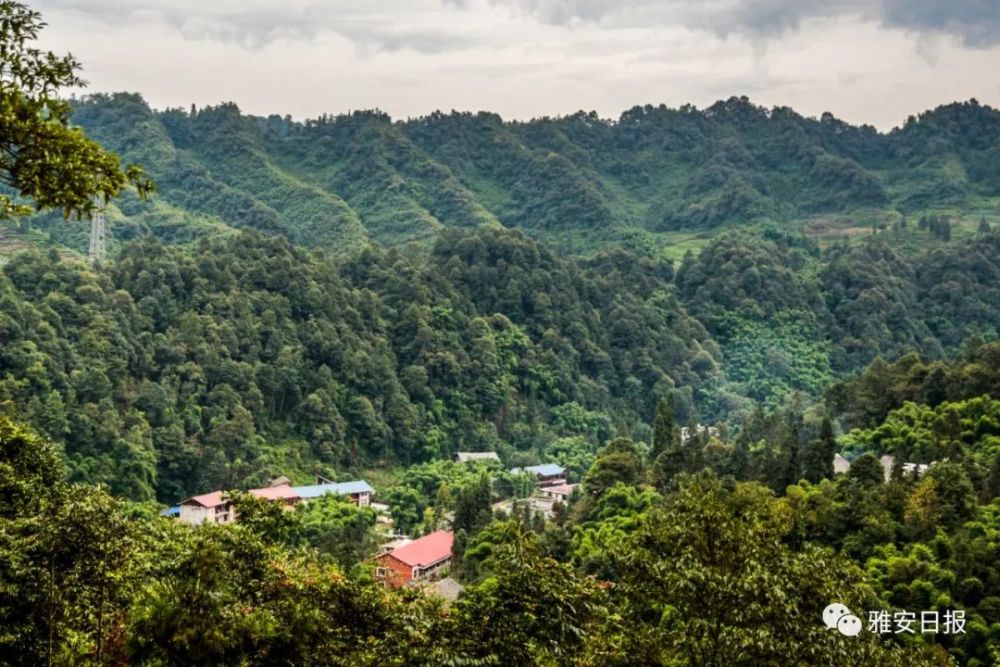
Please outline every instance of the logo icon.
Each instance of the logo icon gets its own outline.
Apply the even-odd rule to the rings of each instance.
[[[856,636],[861,632],[862,626],[861,620],[855,615],[850,610],[846,605],[839,603],[832,603],[823,610],[823,620],[825,625],[831,629],[837,629],[842,635],[851,637]]]

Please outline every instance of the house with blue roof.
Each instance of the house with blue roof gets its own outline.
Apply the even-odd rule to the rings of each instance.
[[[510,470],[511,474],[526,473],[535,475],[539,487],[562,485],[566,483],[566,473],[565,468],[557,464],[550,463],[524,467],[513,468]]]
[[[368,483],[363,480],[336,483],[332,482],[325,482],[311,485],[292,487],[292,489],[303,502],[328,494],[339,495],[348,497],[359,506],[370,506],[371,498],[375,491]]]

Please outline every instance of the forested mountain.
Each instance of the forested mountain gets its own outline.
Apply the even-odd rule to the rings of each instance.
[[[368,111],[307,121],[245,116],[232,103],[205,109],[153,111],[136,94],[90,96],[75,103],[73,120],[100,142],[143,166],[160,188],[152,201],[126,195],[109,206],[114,260],[93,270],[59,257],[59,246],[86,247],[86,226],[45,213],[21,223],[47,232],[52,251],[8,257],[0,278],[5,345],[0,355],[0,399],[11,401],[39,430],[64,446],[74,479],[109,482],[115,492],[137,499],[175,499],[198,489],[261,482],[267,475],[430,460],[464,449],[496,449],[524,464],[555,458],[582,471],[603,441],[615,432],[645,439],[656,402],[669,396],[679,419],[739,423],[760,404],[777,409],[798,392],[807,401],[880,356],[892,360],[912,351],[935,359],[956,353],[970,336],[993,340],[1000,331],[1000,238],[995,231],[1000,193],[996,170],[1000,112],[972,101],[940,107],[887,134],[733,99],[704,108],[635,107],[613,122],[588,114],[506,123],[494,114],[436,114],[402,122]]]
[[[279,474],[311,475],[375,464],[409,463],[451,457],[456,450],[495,450],[522,464],[553,458],[584,473],[586,460],[615,432],[646,440],[657,400],[668,396],[680,421],[742,421],[758,403],[782,407],[794,391],[816,400],[830,383],[881,355],[891,360],[911,350],[934,358],[956,352],[969,335],[995,339],[1000,328],[1000,234],[986,233],[913,256],[897,254],[885,234],[862,243],[821,249],[798,236],[727,234],[685,259],[675,275],[671,262],[617,248],[579,259],[561,257],[517,231],[488,226],[473,230],[445,230],[426,253],[371,247],[347,257],[300,249],[279,237],[248,233],[204,239],[192,246],[164,245],[153,239],[126,245],[116,260],[94,269],[50,251],[16,255],[0,271],[0,397],[63,448],[74,479],[108,483],[114,492],[135,499],[172,500],[206,488],[249,485]]]
[[[561,259],[514,231],[484,230],[444,236],[434,245],[432,261],[409,259],[396,252],[371,249],[342,265],[295,248],[285,240],[254,235],[204,241],[193,251],[150,242],[129,246],[115,262],[96,272],[52,253],[20,255],[4,266],[0,287],[0,325],[5,343],[0,353],[0,396],[15,403],[45,434],[62,443],[74,478],[107,482],[115,492],[133,498],[175,499],[200,489],[235,485],[296,469],[306,473],[377,460],[404,462],[451,456],[456,449],[532,450],[557,435],[560,410],[586,415],[589,409],[615,415],[622,428],[633,429],[654,409],[656,395],[681,387],[685,410],[692,411],[694,391],[718,375],[718,350],[702,326],[685,312],[668,287],[662,266],[628,262],[628,269],[648,287],[616,294],[615,257],[597,256],[587,269]],[[571,431],[559,435],[586,435],[593,449],[606,434]]]
[[[676,241],[667,231],[712,235],[716,229],[764,224],[790,225],[826,239],[902,224],[928,214],[948,215],[959,230],[972,229],[982,216],[998,217],[1000,112],[974,101],[952,104],[921,114],[890,133],[852,126],[825,114],[819,119],[806,118],[787,108],[765,109],[735,96],[706,108],[634,107],[613,121],[584,113],[512,123],[490,113],[439,113],[398,122],[375,110],[297,122],[288,118],[247,116],[231,103],[202,109],[154,111],[137,94],[93,95],[76,102],[73,120],[104,145],[141,164],[159,185],[160,195],[154,206],[140,206],[126,197],[112,217],[114,234],[121,241],[149,230],[168,241],[184,240],[229,227],[283,234],[295,243],[350,253],[367,240],[392,245],[414,240],[431,241],[442,228],[466,228],[497,222],[578,250],[591,250],[610,241],[656,248]],[[56,226],[55,238],[81,248],[81,235]]]

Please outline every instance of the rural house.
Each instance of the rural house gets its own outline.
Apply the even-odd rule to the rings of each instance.
[[[568,501],[569,498],[577,487],[577,484],[558,484],[556,485],[543,487],[538,490],[538,494],[564,503]]]
[[[565,468],[556,464],[542,464],[520,468],[514,468],[510,470],[510,474],[517,474],[525,472],[535,475],[539,487],[546,487],[566,484],[565,472]]]
[[[358,506],[365,507],[370,505],[374,490],[365,480],[357,480],[349,482],[333,483],[325,483],[303,486],[292,487],[292,489],[304,502],[323,495],[332,494],[348,497]]]
[[[434,532],[377,557],[376,577],[389,587],[398,588],[410,583],[435,579],[450,565],[454,538],[452,533],[443,530]]]
[[[235,514],[232,510],[232,503],[224,498],[223,491],[216,491],[211,493],[194,496],[180,503],[179,519],[187,524],[198,525],[206,522],[213,523],[232,523],[235,519]]]

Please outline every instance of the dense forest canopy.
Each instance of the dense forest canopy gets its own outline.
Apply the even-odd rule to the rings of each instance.
[[[669,262],[613,248],[579,260],[562,257],[517,231],[490,227],[442,232],[428,254],[369,248],[347,259],[299,249],[280,238],[249,233],[202,240],[190,248],[149,240],[128,245],[115,261],[94,270],[51,251],[16,255],[0,270],[0,397],[63,448],[74,480],[107,483],[114,492],[138,500],[172,501],[203,489],[256,484],[281,474],[330,475],[367,466],[450,458],[458,450],[496,450],[515,463],[586,461],[615,432],[646,441],[658,400],[669,397],[679,422],[742,422],[758,403],[777,409],[795,394],[816,401],[831,382],[882,356],[893,359],[911,350],[935,359],[958,351],[968,335],[995,338],[1000,325],[999,236],[988,232],[910,256],[895,252],[884,237],[823,250],[801,239],[724,234],[674,271]]]
[[[93,95],[75,101],[72,121],[109,148],[144,165],[162,192],[155,206],[142,207],[126,197],[112,215],[116,237],[122,241],[151,230],[166,241],[182,241],[234,227],[283,234],[295,243],[347,252],[368,241],[390,244],[432,240],[440,230],[500,223],[555,242],[560,247],[587,251],[609,242],[656,248],[676,241],[679,232],[706,238],[719,229],[771,224],[791,225],[827,239],[903,224],[916,232],[920,216],[952,217],[959,231],[998,216],[1000,112],[975,100],[947,105],[921,114],[887,134],[845,123],[828,114],[808,119],[787,108],[766,109],[737,96],[704,108],[634,107],[613,121],[582,112],[567,116],[509,123],[492,113],[438,113],[397,122],[379,111],[361,111],[298,122],[286,117],[245,115],[232,103],[203,108],[152,110],[138,94]],[[80,237],[58,227],[53,231],[61,241],[79,246]]]

